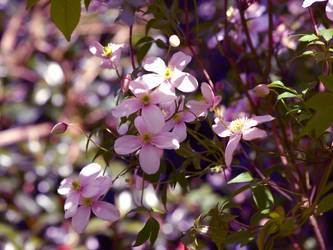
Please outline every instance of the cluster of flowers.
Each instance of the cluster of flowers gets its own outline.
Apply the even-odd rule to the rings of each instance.
[[[58,189],[58,193],[65,196],[66,198],[64,206],[65,212],[65,219],[72,218],[72,228],[78,233],[82,233],[87,226],[91,215],[91,211],[99,218],[106,221],[113,222],[119,219],[120,213],[116,207],[110,203],[102,200],[101,198],[106,194],[111,187],[112,182],[110,178],[102,175],[101,167],[95,163],[91,163],[83,168],[79,174],[78,178],[67,178],[62,181]]]

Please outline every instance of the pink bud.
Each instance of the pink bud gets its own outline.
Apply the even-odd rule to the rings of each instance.
[[[56,124],[56,126],[55,124],[51,130],[50,134],[54,135],[59,134],[60,134],[64,133],[67,129],[68,125],[67,124],[63,122],[60,122]]]
[[[263,84],[260,84],[258,85],[253,89],[253,93],[260,97],[264,97],[268,95],[270,92],[269,86],[268,88],[267,85]]]
[[[127,74],[125,78],[122,79],[121,84],[121,88],[123,92],[124,93],[126,93],[127,92],[129,88],[130,78],[130,74]]]

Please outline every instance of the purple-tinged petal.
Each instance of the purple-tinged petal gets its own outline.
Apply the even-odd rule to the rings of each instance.
[[[144,106],[142,110],[142,118],[145,123],[147,131],[154,134],[160,132],[163,127],[165,123],[164,118],[164,116],[160,108],[155,105],[147,105],[149,106]]]
[[[212,126],[213,131],[220,137],[227,137],[232,135],[232,132],[228,129],[220,122],[218,118],[215,118],[215,124],[213,125]],[[229,126],[230,122],[225,122],[226,125]]]
[[[99,190],[97,194],[96,193],[96,197],[99,197],[107,193],[111,187],[112,183],[112,179],[110,177],[106,176],[100,176],[95,180],[96,184],[99,188]]]
[[[148,57],[143,60],[142,65],[145,70],[150,71],[156,73],[160,75],[164,75],[166,70],[166,66],[164,62],[161,58],[157,57]]]
[[[327,1],[325,0],[304,0],[302,6],[304,8],[306,8],[312,5],[313,3],[318,2]]]
[[[159,169],[160,163],[160,150],[150,144],[145,144],[142,148],[139,155],[139,159],[140,165],[143,171],[148,174],[152,174],[156,173]]]
[[[244,129],[247,129],[258,125],[259,124],[266,122],[268,122],[274,120],[275,118],[270,115],[265,115],[261,116],[253,116],[247,120],[245,124],[244,125]]]
[[[170,85],[168,85],[162,84],[152,92],[150,96],[151,98],[150,103],[153,104],[160,104],[173,101],[177,98],[175,95],[174,90],[173,92]]]
[[[193,114],[198,117],[202,116],[206,116],[207,114],[207,110],[209,107],[209,105],[207,103],[199,101],[193,100],[191,100],[187,102],[186,107],[188,107]]]
[[[172,134],[176,135],[177,138],[179,142],[180,143],[184,141],[186,139],[187,135],[186,127],[185,123],[179,123],[177,124],[176,124],[172,132]]]
[[[184,111],[186,112],[183,112],[183,116],[182,119],[184,122],[191,122],[195,120],[196,118],[194,114],[188,111]]]
[[[220,96],[214,96],[213,105],[212,105],[214,109],[221,101],[222,97]]]
[[[85,230],[88,224],[90,217],[91,212],[91,208],[86,206],[80,206],[77,211],[77,212],[72,218],[72,226],[75,232],[76,231],[78,233],[83,233]]]
[[[60,195],[65,195],[69,194],[69,193],[72,189],[72,182],[75,180],[72,178],[67,178],[62,180],[59,187],[57,191]]]
[[[169,62],[169,66],[172,66],[170,67],[175,68],[181,71],[189,64],[192,58],[191,56],[187,55],[180,51],[180,52],[175,53],[171,58]]]
[[[331,0],[329,0],[327,3],[325,11],[326,13],[327,18],[331,21],[333,21],[333,1]]]
[[[103,58],[103,59],[100,66],[104,69],[113,69],[115,68],[113,62],[109,59],[111,58]]]
[[[80,195],[79,193],[75,191],[76,192],[71,192],[68,196],[66,200],[64,205],[65,215],[65,219],[67,219],[71,217],[77,212],[77,207],[78,209]]]
[[[82,196],[86,198],[90,198],[98,194],[99,190],[100,192],[100,188],[96,183],[96,179],[95,179],[89,183],[89,184],[82,188],[81,193]]]
[[[142,77],[140,77],[134,80],[130,81],[129,88],[132,92],[133,94],[137,96],[137,94],[149,93],[149,89],[150,89],[148,84],[147,83],[147,82],[142,80]]]
[[[211,106],[213,105],[214,99],[214,93],[210,86],[210,85],[205,82],[204,81],[201,85],[201,92],[206,102],[207,103]]]
[[[128,98],[120,103],[116,106],[111,109],[112,115],[117,118],[129,115],[137,111],[143,106],[141,102],[136,98]]]
[[[145,74],[140,77],[142,81],[146,82],[147,86],[148,84],[149,89],[152,89],[158,86],[164,82],[165,78],[162,76],[158,74],[152,73],[148,73],[150,74]]]
[[[162,132],[168,132],[173,129],[176,124],[174,120],[173,122],[172,118],[171,120],[167,121],[162,129]]]
[[[178,149],[180,145],[176,137],[172,133],[168,132],[164,132],[157,135],[154,135],[153,139],[152,137],[152,144],[161,149]]]
[[[143,119],[142,116],[139,116],[135,118],[134,123],[134,124],[136,128],[139,132],[142,135],[147,132],[146,124]]]
[[[174,77],[172,77],[172,81],[174,86],[175,87],[179,90],[186,93],[195,91],[198,87],[198,83],[195,77],[188,73],[175,70]]]
[[[132,153],[139,149],[143,144],[143,143],[140,137],[138,136],[130,135],[126,135],[121,137],[116,140],[114,145],[114,149],[117,154],[123,155]]]
[[[267,134],[264,130],[257,128],[252,128],[245,130],[243,133],[243,139],[246,140],[252,140],[257,139],[264,138],[268,135]]]
[[[89,181],[96,178],[100,172],[101,171],[101,167],[99,164],[95,163],[90,163],[92,164],[89,164],[83,168],[82,169],[79,174],[79,175],[80,184],[83,186],[87,185]]]
[[[119,219],[120,217],[120,213],[118,209],[113,204],[103,201],[97,201],[93,203],[92,209],[93,213],[98,217],[103,220],[110,221],[108,222],[113,222]]]
[[[103,52],[104,54],[104,49],[102,45],[99,42],[95,41],[91,43],[89,47],[89,51],[94,55],[100,57],[102,57]]]
[[[230,167],[232,161],[233,155],[234,152],[238,145],[241,138],[241,134],[235,134],[237,135],[232,135],[229,140],[225,151],[225,162],[227,167]]]

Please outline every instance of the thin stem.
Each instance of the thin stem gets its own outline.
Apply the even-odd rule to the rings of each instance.
[[[134,54],[132,42],[133,25],[130,25],[129,30],[129,38],[130,54],[131,60],[133,71],[136,68],[135,63]]]
[[[326,248],[324,240],[319,228],[318,223],[314,215],[311,215],[309,218],[311,224],[313,228],[321,250],[326,250]]]
[[[319,31],[316,24],[313,13],[310,6],[309,8],[308,6],[308,11],[310,15],[311,19],[314,29],[316,35],[319,36]]]
[[[188,8],[188,4],[187,0],[184,1],[185,11],[185,17],[186,35],[186,41],[189,48],[192,54],[199,65],[209,84],[214,91],[214,86],[213,82],[210,77],[202,62],[201,61],[194,50],[191,44],[190,34],[189,25],[189,21],[188,12],[189,14]]]
[[[228,0],[224,0],[224,32],[225,48],[227,52],[229,49],[229,44],[228,27],[228,18],[227,14],[228,6]]]
[[[271,61],[273,53],[273,27],[272,2],[271,0],[267,0],[268,7],[269,23],[269,29],[268,33],[269,39],[269,44],[267,62],[267,66],[264,73],[264,78],[267,82],[268,81],[268,77],[271,69]]]

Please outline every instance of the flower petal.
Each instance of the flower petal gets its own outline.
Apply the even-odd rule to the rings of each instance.
[[[186,112],[183,112],[183,118],[182,118],[184,122],[191,122],[195,120],[196,118],[194,114],[188,111],[184,111]]]
[[[110,177],[106,176],[101,176],[97,178],[95,182],[96,182],[96,184],[99,188],[99,190],[97,194],[96,193],[96,197],[99,197],[105,194],[111,188],[112,184],[112,179]]]
[[[164,62],[161,58],[157,57],[148,57],[143,60],[142,65],[145,70],[150,71],[156,73],[160,75],[164,75],[166,70],[166,66]]]
[[[306,8],[312,5],[313,3],[318,2],[327,1],[325,0],[304,0],[302,6],[304,8]]]
[[[101,170],[101,166],[99,164],[95,163],[90,163],[92,164],[89,164],[83,168],[82,169],[79,174],[79,179],[82,186],[84,186],[88,184],[88,182],[97,177]]]
[[[212,89],[209,84],[205,83],[207,82],[202,82],[204,83],[201,83],[201,92],[206,102],[207,103],[211,106],[213,105],[214,99],[214,93]]]
[[[159,169],[160,163],[160,154],[158,149],[152,145],[150,144],[145,144],[142,148],[139,155],[139,159],[140,165],[143,171],[148,174],[152,174],[156,173]]]
[[[135,118],[134,123],[134,124],[136,128],[139,132],[142,135],[147,132],[146,124],[142,118],[142,116],[139,116]]]
[[[65,215],[65,219],[67,219],[73,216],[77,211],[78,206],[79,204],[79,200],[80,196],[79,193],[74,191],[69,194],[66,200],[64,205]]]
[[[104,54],[104,49],[102,45],[99,42],[95,41],[93,42],[89,45],[89,51],[94,55],[100,57],[102,57],[103,52]]]
[[[128,98],[120,103],[116,106],[111,109],[112,115],[117,118],[129,115],[137,111],[143,106],[141,102],[136,98]]]
[[[174,101],[177,97],[176,97],[174,92],[169,84],[162,84],[152,92],[150,96],[151,98],[150,104],[162,104],[168,102]]]
[[[116,153],[121,155],[133,153],[141,147],[143,143],[140,137],[138,136],[130,135],[126,135],[121,137],[116,140],[114,145],[114,149]]]
[[[92,209],[93,213],[98,217],[103,220],[113,222],[119,219],[120,217],[120,213],[118,209],[112,204],[104,201],[97,201],[93,203]]]
[[[173,85],[179,90],[186,93],[195,91],[198,87],[198,83],[195,77],[188,73],[175,70],[174,76],[172,78]]]
[[[228,129],[220,122],[218,118],[215,118],[215,123],[212,127],[213,130],[218,136],[223,137],[227,137],[232,135],[232,132]],[[229,126],[230,122],[225,122],[226,125]]]
[[[181,71],[189,64],[192,58],[191,56],[187,55],[180,51],[181,52],[174,53],[169,62],[169,66],[170,66],[177,69]]]
[[[195,100],[191,100],[187,102],[186,107],[188,107],[190,110],[196,117],[205,116],[207,115],[207,110],[209,107],[209,105],[207,103]]]
[[[187,135],[187,132],[185,123],[179,123],[177,124],[176,124],[172,132],[172,134],[176,135],[177,138],[180,144],[182,142],[186,139]]]
[[[152,139],[152,144],[161,149],[178,149],[180,145],[176,137],[172,133],[168,132],[164,132],[154,136]]]
[[[333,1],[331,0],[329,0],[326,6],[325,13],[326,11],[326,15],[329,20],[333,21]]]
[[[146,127],[147,131],[154,134],[160,132],[163,127],[165,123],[164,118],[164,116],[160,108],[155,105],[149,105],[142,108],[142,118],[145,123]]]
[[[83,233],[87,226],[89,221],[91,212],[91,208],[86,206],[80,206],[77,211],[77,212],[72,218],[72,226],[75,232],[76,231],[78,233]]]
[[[235,134],[237,135],[232,135],[229,140],[225,151],[225,162],[227,167],[230,167],[232,161],[233,155],[234,152],[238,145],[241,138],[241,134]]]
[[[65,195],[69,194],[69,193],[72,189],[72,183],[74,179],[72,178],[66,178],[62,180],[59,187],[57,191],[60,195]]]
[[[263,130],[255,127],[253,128],[248,129],[243,132],[243,139],[246,140],[251,140],[263,138],[267,136],[267,133]]]
[[[158,74],[152,73],[148,73],[150,74],[145,74],[140,77],[140,79],[146,83],[148,85],[149,89],[152,89],[158,86],[164,82],[165,78],[162,76]]]

